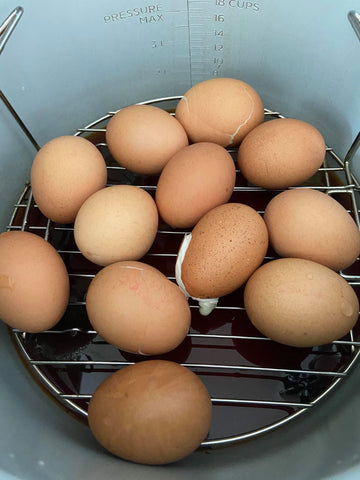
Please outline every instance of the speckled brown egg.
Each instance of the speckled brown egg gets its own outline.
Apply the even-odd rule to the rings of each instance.
[[[187,293],[193,298],[214,298],[223,296],[235,290],[243,284],[253,272],[262,262],[266,253],[268,245],[268,235],[265,223],[260,215],[252,208],[246,205],[238,203],[227,203],[211,210],[203,216],[193,229],[185,252],[180,249],[178,259],[182,256],[180,279]]]
[[[88,422],[93,434],[100,444],[113,454],[127,460],[138,463],[154,465],[161,465],[178,461],[195,451],[208,434],[212,417],[212,403],[206,387],[200,378],[189,369],[176,363],[163,360],[148,360],[131,365],[119,370],[110,376],[97,387],[90,401],[88,411]]]
[[[20,231],[12,231],[0,234],[0,319],[11,327],[30,333],[35,333],[50,329],[57,324],[65,312],[69,299],[69,279],[65,265],[61,257],[52,245],[36,234]]]
[[[172,157],[163,170],[158,181],[155,199],[161,217],[172,227],[185,228],[191,227],[208,211],[215,207],[228,201],[232,193],[235,184],[236,174],[234,162],[231,156],[225,148],[213,143],[201,142],[185,147]]]
[[[266,263],[254,272],[247,282],[244,293],[244,301],[247,314],[254,326],[266,336],[280,343],[292,346],[303,347],[310,347],[329,343],[346,335],[355,324],[359,313],[359,304],[356,293],[343,277],[324,265],[309,260],[293,258],[283,258]]]
[[[232,78],[214,78],[196,84],[187,91],[179,102],[176,108],[175,116],[184,127],[189,137],[192,142],[212,142],[224,146],[235,146],[256,126],[264,121],[264,110],[262,101],[255,89],[248,84],[240,80]]]
[[[270,244],[281,257],[295,257],[309,259],[325,265],[335,270],[342,270],[350,266],[360,254],[360,235],[358,227],[352,217],[342,205],[329,195],[312,189],[300,188],[285,191],[275,196],[265,208],[264,219],[268,228]]]
[[[158,174],[170,158],[179,150],[188,144],[188,137],[182,125],[169,113],[161,108],[150,105],[132,105],[119,110],[110,120],[106,129],[106,140],[110,151],[115,160],[122,166],[136,173],[145,174]]]
[[[153,243],[157,232],[158,222],[158,212],[155,202],[149,193],[139,187],[128,185],[115,185],[103,189],[90,196],[81,207],[76,217],[74,227],[74,235],[76,244],[82,254],[89,260],[98,265],[104,266],[117,261],[128,260],[138,260],[149,250]]]
[[[78,211],[86,199],[95,192],[105,187],[107,179],[106,165],[103,156],[94,144],[84,138],[76,136],[61,136],[51,140],[42,147],[34,158],[31,170],[31,185],[34,198],[41,212],[51,220],[61,223],[69,223],[73,222]]]
[[[241,172],[250,183],[267,189],[283,188],[301,184],[311,177],[318,169],[324,161],[326,148],[324,139],[321,134],[315,127],[304,121],[288,118],[267,121],[253,129],[246,137],[241,144],[238,151],[238,165]]]
[[[154,355],[163,354],[174,349],[183,341],[189,330],[191,317],[189,305],[184,294],[176,284],[172,282],[158,270],[142,262],[123,261],[111,264],[99,271],[91,282],[86,297],[86,308],[90,322],[95,330],[108,342],[127,352],[148,355]]]

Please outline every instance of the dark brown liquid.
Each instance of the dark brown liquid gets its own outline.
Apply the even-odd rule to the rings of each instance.
[[[290,348],[268,340],[238,337],[263,337],[252,325],[243,309],[226,309],[225,307],[243,307],[243,288],[220,299],[218,308],[207,317],[200,316],[195,302],[189,301],[192,308],[192,323],[189,335],[180,346],[168,354],[156,357],[145,357],[124,352],[106,343],[96,333],[89,333],[92,329],[83,304],[91,277],[76,276],[94,274],[101,269],[87,260],[77,251],[72,231],[66,226],[51,223],[49,240],[61,253],[70,274],[71,288],[70,304],[62,320],[54,329],[62,333],[27,334],[24,343],[27,351],[33,360],[97,362],[136,362],[151,358],[161,358],[189,365],[202,379],[215,401],[213,420],[208,440],[242,435],[273,424],[294,414],[301,407],[281,405],[253,405],[251,400],[304,403],[311,402],[334,382],[335,377],[308,373],[308,371],[343,372],[355,354],[349,345],[334,344],[310,349]],[[65,394],[78,394],[91,395],[97,386],[109,375],[120,367],[119,365],[90,364],[84,365],[44,365],[39,368]],[[141,260],[157,268],[173,279],[176,257],[184,232],[170,234],[165,231],[177,232],[160,221],[159,232],[151,249]],[[125,183],[148,187],[149,193],[154,194],[158,177],[136,175],[125,170],[108,168],[108,184]],[[235,191],[230,201],[245,203],[261,212],[277,191],[251,192]],[[30,227],[46,225],[47,219],[32,205],[28,217],[27,228],[35,233],[42,234]],[[317,173],[309,182],[314,186],[326,185],[324,173]],[[116,166],[105,146],[98,146],[110,166]],[[221,399],[243,399],[250,403],[226,405]],[[96,144],[104,142],[102,133],[87,137]],[[360,275],[359,265],[357,261],[346,273]],[[330,182],[334,187],[341,184],[341,180],[334,174],[330,174]],[[14,224],[21,225],[25,208],[18,211]],[[248,186],[247,182],[238,172],[236,186]],[[345,193],[339,200],[348,208],[352,207]],[[86,411],[88,399],[80,399],[75,402]],[[209,338],[208,334],[230,336],[226,338]],[[359,325],[354,330],[355,339],[359,337]],[[305,370],[301,374],[285,370]],[[270,248],[267,256],[275,257]],[[250,368],[241,370],[233,366]],[[262,368],[279,369],[267,371]],[[230,368],[216,368],[222,365]]]

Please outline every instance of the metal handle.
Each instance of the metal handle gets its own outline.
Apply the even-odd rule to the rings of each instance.
[[[347,153],[345,157],[345,166],[348,170],[350,164],[351,164],[352,160],[360,146],[360,131],[357,136],[354,140]],[[360,40],[360,14],[353,10],[348,13],[348,17],[349,21],[353,28],[359,40]]]
[[[348,14],[348,18],[356,34],[360,41],[360,15],[359,13],[354,11],[350,11]]]
[[[0,26],[0,54],[1,54],[10,36],[21,17],[23,13],[23,8],[19,6],[19,7],[15,8]]]
[[[1,54],[11,34],[15,28],[22,15],[24,11],[22,7],[18,5],[10,14],[0,26],[0,54]],[[0,90],[0,98],[8,109],[16,121],[37,151],[40,147],[30,132],[8,100],[2,90]]]

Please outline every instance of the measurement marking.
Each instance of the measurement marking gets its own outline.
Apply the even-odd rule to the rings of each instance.
[[[187,41],[174,41],[172,42],[164,43],[164,45],[170,45],[168,44],[177,45],[187,45]]]
[[[213,34],[211,33],[194,32],[193,32],[194,37],[195,36],[197,35],[203,37],[209,36],[207,37],[213,37]]]
[[[194,45],[193,48],[193,50],[198,49],[200,49],[202,51],[206,50],[208,51],[212,50],[211,47],[205,47],[201,45]]]
[[[187,13],[188,33],[188,40],[189,60],[189,67],[190,83],[191,87],[193,85],[192,72],[192,62],[191,43],[191,38],[190,19],[190,0],[187,0]]]
[[[211,46],[207,45],[203,45],[202,42],[203,40],[199,38],[195,40],[193,40],[193,42],[192,49],[196,49],[196,48],[204,50],[211,50]]]

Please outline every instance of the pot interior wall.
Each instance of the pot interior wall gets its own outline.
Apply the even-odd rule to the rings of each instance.
[[[244,2],[236,0],[186,1],[165,0],[160,3],[139,2],[136,6],[122,1],[109,0],[105,2],[64,0],[53,2],[23,0],[24,13],[0,57],[0,87],[40,145],[59,135],[70,134],[100,116],[129,104],[153,98],[183,94],[192,84],[216,76],[237,77],[249,83],[260,93],[266,107],[312,123],[323,133],[326,141],[343,158],[360,128],[360,44],[347,18],[348,11],[360,8],[356,1],[319,0],[310,4],[292,0],[261,0],[257,2]],[[344,384],[312,412],[262,438],[230,447],[198,452],[175,465],[151,468],[120,461],[108,455],[94,441],[87,427],[57,406],[35,383],[16,354],[5,326],[0,327],[1,368],[0,373],[1,405],[0,478],[39,479],[90,478],[168,478],[180,480],[194,474],[199,478],[240,478],[344,479],[360,470],[358,447],[360,418],[356,413],[360,398],[360,371],[357,367]],[[5,229],[14,206],[28,178],[35,150],[0,100],[0,228]],[[2,0],[0,7],[0,24],[17,5],[10,0]],[[360,157],[358,152],[354,159],[353,172],[360,179]]]

